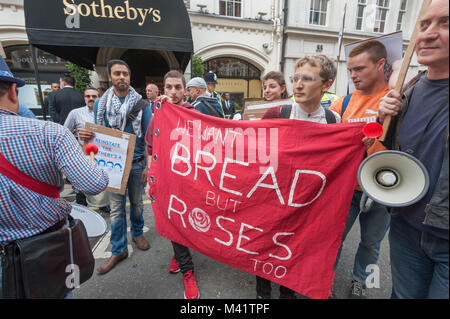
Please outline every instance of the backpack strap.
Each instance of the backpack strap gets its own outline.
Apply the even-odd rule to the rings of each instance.
[[[283,105],[280,109],[280,114],[279,118],[289,119],[291,114],[292,109],[292,105]]]
[[[148,106],[150,106],[150,103],[147,101],[143,99],[140,99],[136,104],[132,112],[128,115],[126,125],[127,126],[133,121],[135,120],[140,112]]]
[[[336,124],[337,122],[336,123],[336,118],[331,110],[327,109],[325,109],[325,113],[327,124]]]
[[[224,118],[210,103],[205,100],[201,100],[200,102],[204,104],[207,108],[210,113],[210,115],[217,117]]]
[[[350,100],[352,96],[352,94],[348,94],[350,95],[347,95],[344,99],[342,107],[341,118],[342,118],[349,104]]]

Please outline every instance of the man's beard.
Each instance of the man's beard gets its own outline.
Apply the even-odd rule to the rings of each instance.
[[[114,85],[115,90],[119,92],[127,92],[129,90],[130,86],[129,84],[123,84],[121,87],[121,84],[117,84],[119,85]],[[126,86],[123,86],[124,85]]]

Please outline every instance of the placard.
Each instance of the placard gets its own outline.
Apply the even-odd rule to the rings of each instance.
[[[389,34],[378,37],[371,38],[367,40],[359,41],[351,43],[345,46],[346,59],[348,62],[348,57],[350,53],[354,48],[363,43],[368,41],[375,40],[379,41],[386,47],[387,53],[387,63],[390,68],[396,61],[402,60],[403,56],[403,35],[402,31],[393,33]],[[356,90],[348,71],[349,92],[352,93]],[[386,77],[389,78],[388,74],[390,70],[386,70]]]
[[[131,169],[136,139],[136,135],[90,123],[86,123],[86,129],[95,133],[94,139],[89,142],[96,145],[99,149],[98,154],[95,155],[95,160],[98,166],[104,170],[108,174],[109,180],[107,191],[124,195],[126,191],[126,187]]]
[[[271,108],[284,105],[292,105],[295,101],[288,99],[286,100],[282,100],[274,102],[269,102],[262,100],[256,100],[246,101],[244,105],[243,118],[245,120],[261,120],[266,111]]]

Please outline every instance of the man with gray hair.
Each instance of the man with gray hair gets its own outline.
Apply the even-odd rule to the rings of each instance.
[[[193,106],[199,111],[204,114],[224,118],[225,116],[223,112],[222,108],[217,99],[213,98],[210,98],[206,91],[207,87],[205,80],[199,77],[197,77],[192,79],[187,83],[186,87],[190,96]]]

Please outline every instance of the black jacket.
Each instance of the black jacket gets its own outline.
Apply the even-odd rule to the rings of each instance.
[[[48,96],[48,107],[50,115],[53,121],[62,125],[63,125],[69,113],[74,109],[85,106],[84,98],[83,94],[73,88],[69,87],[64,88],[59,90]]]
[[[224,100],[222,102],[222,107],[225,115],[233,115],[236,111],[236,106],[235,102],[231,101],[231,100],[229,101],[230,105],[230,109],[227,109],[227,102],[228,101]]]

